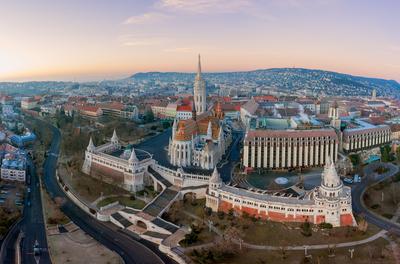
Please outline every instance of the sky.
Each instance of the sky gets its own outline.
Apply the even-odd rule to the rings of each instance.
[[[86,81],[122,78],[141,71],[175,71],[192,72],[196,70],[198,52],[202,55],[202,67],[205,72],[250,70],[277,67],[297,67],[329,70],[357,75],[400,80],[400,1],[395,0],[212,0],[69,0],[0,0],[0,81],[59,80]]]

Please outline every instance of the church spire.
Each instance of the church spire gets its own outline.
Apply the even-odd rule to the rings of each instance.
[[[201,76],[201,58],[199,53],[198,56],[198,62],[197,77],[200,78]]]

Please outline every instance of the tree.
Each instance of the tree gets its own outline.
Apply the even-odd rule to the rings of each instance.
[[[387,144],[387,145],[382,146],[380,150],[381,150],[381,160],[384,162],[390,162],[392,160],[391,151],[390,145]]]
[[[397,147],[396,152],[396,157],[399,162],[400,160],[400,147]]]
[[[149,109],[150,110],[146,110],[144,117],[144,121],[147,123],[153,122],[154,120],[154,113]]]

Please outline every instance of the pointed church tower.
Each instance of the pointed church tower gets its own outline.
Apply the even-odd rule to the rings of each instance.
[[[211,121],[209,121],[207,131],[207,139],[210,139],[211,141],[212,137],[212,125]]]
[[[172,128],[172,140],[176,139],[175,138],[175,134],[177,129],[177,122],[175,117]]]
[[[197,114],[201,114],[205,112],[207,110],[206,107],[206,91],[205,82],[202,77],[201,68],[201,64],[200,55],[199,53],[198,60],[198,67],[197,72],[194,83],[194,106],[195,104]]]

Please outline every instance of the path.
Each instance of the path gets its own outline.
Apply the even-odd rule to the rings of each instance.
[[[325,249],[334,247],[338,248],[347,247],[351,247],[369,243],[377,239],[382,238],[387,234],[387,230],[381,230],[381,231],[367,238],[361,240],[355,241],[346,242],[334,244],[322,244],[314,245],[292,246],[288,246],[284,248],[287,250],[297,251],[300,250],[304,250],[305,246],[309,249]],[[282,246],[276,246],[262,245],[254,244],[243,242],[241,246],[248,248],[260,250],[282,250]],[[189,247],[184,250],[195,249],[213,246],[216,242],[207,243],[202,245]],[[198,220],[203,221],[200,217],[186,211],[184,211],[184,214]],[[213,225],[211,228],[213,232],[214,232],[220,236],[224,233]],[[233,241],[237,244],[241,243],[238,241]]]

